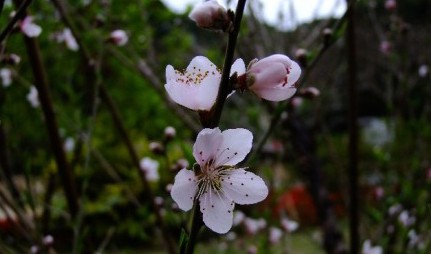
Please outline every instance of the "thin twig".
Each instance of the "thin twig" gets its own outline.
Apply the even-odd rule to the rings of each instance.
[[[151,207],[156,216],[156,221],[161,231],[169,253],[174,254],[176,253],[175,246],[164,224],[162,216],[159,208],[155,202],[155,199],[149,184],[145,176],[145,172],[141,170],[139,157],[133,145],[122,120],[118,109],[108,92],[103,84],[99,84],[100,97],[110,112],[114,123],[119,132],[121,138],[125,144],[134,165],[139,174],[142,181],[145,193],[149,198]],[[82,57],[88,63],[92,62],[90,52],[86,46],[82,41],[80,36],[73,22],[66,9],[63,1],[59,0],[52,0],[55,6],[58,10],[62,18],[65,25],[69,27],[80,47]]]
[[[5,28],[0,34],[0,43],[4,42],[3,41],[7,36],[13,29],[16,23],[20,20],[25,17],[27,8],[28,8],[32,1],[33,0],[25,0],[20,6],[16,12],[16,13],[12,18]]]
[[[35,80],[35,86],[37,90],[40,103],[43,112],[47,130],[57,166],[59,175],[61,179],[66,198],[71,216],[75,217],[79,209],[78,196],[76,190],[73,174],[65,154],[62,140],[60,136],[57,121],[49,88],[48,81],[44,65],[42,59],[39,46],[36,39],[28,37],[24,35],[24,40]],[[15,0],[15,5],[19,5],[20,0]]]
[[[356,73],[357,69],[356,58],[355,31],[355,7],[353,4],[347,13],[348,19],[346,37],[347,49],[348,71],[348,87],[349,109],[348,119],[349,125],[349,188],[350,204],[349,208],[350,238],[350,253],[355,254],[359,253],[359,245],[360,240],[359,231],[358,183],[358,136],[357,113],[357,84]],[[345,0],[349,3],[355,2],[355,0]]]

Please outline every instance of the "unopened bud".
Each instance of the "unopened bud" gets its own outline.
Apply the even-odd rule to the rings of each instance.
[[[332,38],[333,33],[332,29],[328,28],[326,28],[322,31],[323,39],[323,43],[325,47],[329,46]]]
[[[52,235],[46,235],[43,239],[42,241],[45,246],[52,246],[54,242],[54,239]]]
[[[299,93],[300,96],[304,98],[311,99],[313,99],[319,96],[320,94],[320,90],[315,87],[306,87],[308,88],[301,89]]]
[[[380,50],[384,55],[388,55],[391,52],[392,48],[392,44],[388,41],[385,40],[380,43]]]
[[[169,126],[165,128],[164,133],[166,139],[168,140],[172,140],[176,135],[176,131],[174,127],[170,126]]]
[[[32,247],[31,245],[30,252],[31,254],[35,254],[39,253],[39,247],[34,245]]]
[[[118,46],[124,46],[128,41],[128,37],[127,33],[123,30],[115,30],[110,33],[110,35],[109,40],[113,43]]]
[[[217,30],[228,31],[231,25],[231,21],[227,12],[225,8],[219,4],[216,0],[211,0],[204,2],[198,3],[192,10],[189,15],[190,19],[196,22],[197,26],[207,29],[213,30]]]
[[[162,155],[160,154],[164,154],[164,148],[162,144],[158,142],[151,142],[149,145],[150,150],[155,154]]]
[[[386,0],[385,2],[385,6],[386,10],[391,11],[395,11],[397,7],[397,4],[395,0]]]
[[[162,197],[158,196],[156,197],[155,197],[154,201],[157,206],[162,206],[164,202],[164,199]]]
[[[18,65],[20,63],[21,59],[21,57],[15,54],[8,54],[10,55],[5,55],[5,56],[2,61],[5,64],[14,65]]]
[[[295,56],[301,66],[302,67],[306,67],[307,65],[307,54],[308,52],[304,49],[302,48],[300,48],[295,51]]]

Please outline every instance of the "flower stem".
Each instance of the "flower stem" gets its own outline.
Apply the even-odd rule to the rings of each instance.
[[[196,243],[196,239],[199,231],[203,224],[202,221],[202,215],[200,211],[199,201],[195,201],[192,218],[191,231],[190,230],[189,240],[188,240],[185,254],[191,254],[194,252],[194,248]]]
[[[222,75],[217,98],[214,106],[210,113],[211,115],[210,121],[201,123],[206,127],[213,128],[219,125],[221,115],[225,101],[227,96],[232,90],[229,83],[230,72],[231,66],[233,62],[234,53],[236,45],[238,35],[246,1],[247,0],[239,0],[236,8],[234,21],[233,28],[231,32],[229,32],[228,43],[226,51],[225,56]]]

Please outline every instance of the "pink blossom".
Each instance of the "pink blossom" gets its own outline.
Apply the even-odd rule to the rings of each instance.
[[[192,10],[189,15],[190,19],[196,22],[197,26],[208,29],[217,30],[226,30],[229,26],[230,22],[227,13],[226,9],[222,6],[215,0],[211,0],[209,1],[201,2],[196,5]]]
[[[297,89],[296,89],[295,85],[299,78],[301,73],[301,70],[298,64],[285,55],[275,54],[260,60],[254,63],[252,63],[246,74],[246,80],[248,89],[250,90],[259,97],[271,101],[280,101],[288,99],[294,95]]]
[[[394,11],[396,9],[397,5],[397,4],[395,0],[386,0],[385,3],[385,8],[389,11]]]
[[[385,40],[380,43],[380,50],[383,54],[387,55],[391,53],[392,49],[392,44],[388,41]]]
[[[271,227],[269,230],[269,240],[271,244],[275,244],[279,243],[283,235],[283,231],[280,229],[276,227]]]
[[[7,87],[11,85],[12,81],[12,71],[8,68],[4,68],[0,69],[0,79],[1,77],[3,87]]]
[[[127,43],[129,38],[128,37],[127,33],[123,30],[117,29],[119,30],[115,30],[110,33],[110,38],[112,42],[118,46],[123,46]]]
[[[187,211],[192,208],[195,200],[199,201],[200,207],[205,225],[213,231],[221,234],[229,231],[233,224],[233,211],[235,204],[253,204],[264,200],[268,194],[268,189],[263,179],[251,172],[246,171],[244,168],[236,168],[235,165],[242,161],[251,150],[253,137],[251,132],[245,129],[230,129],[222,132],[217,128],[213,129],[203,129],[198,135],[195,143],[193,147],[193,154],[199,167],[195,170],[181,169],[176,176],[174,184],[171,191],[171,195],[173,199],[178,205],[180,209]]]
[[[26,16],[20,23],[20,28],[23,33],[28,37],[37,37],[41,34],[42,30],[42,28],[38,25],[34,23],[33,22],[33,17],[31,16]]]

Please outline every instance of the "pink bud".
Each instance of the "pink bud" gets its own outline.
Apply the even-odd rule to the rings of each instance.
[[[380,43],[380,50],[383,54],[387,55],[391,52],[392,48],[392,44],[388,41],[385,40]]]
[[[230,21],[226,9],[222,6],[215,0],[212,0],[200,3],[199,3],[193,8],[189,15],[190,19],[196,22],[197,26],[207,29],[216,30],[221,30],[226,31],[230,25]]]
[[[26,16],[20,23],[20,28],[23,33],[28,37],[35,37],[39,36],[42,31],[42,28],[33,22],[33,17],[31,16]]]
[[[396,9],[397,5],[397,4],[395,0],[386,0],[385,3],[385,8],[389,11],[394,11]]]
[[[297,89],[296,89],[295,85],[301,74],[301,70],[298,64],[285,55],[276,54],[262,59],[251,65],[246,74],[247,76],[247,85],[249,90],[250,90],[259,97],[271,101],[280,101],[288,99],[294,95]]]
[[[120,46],[124,46],[128,41],[128,36],[124,30],[115,30],[110,33],[110,39],[115,45]]]

